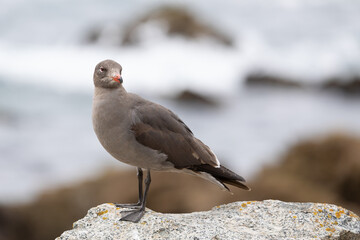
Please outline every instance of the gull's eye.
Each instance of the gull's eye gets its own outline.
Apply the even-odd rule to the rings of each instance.
[[[103,67],[100,67],[99,71],[100,69],[100,72],[105,72],[107,69]]]

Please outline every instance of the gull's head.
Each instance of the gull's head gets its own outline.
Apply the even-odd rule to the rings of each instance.
[[[116,88],[121,86],[123,81],[122,76],[121,78],[122,69],[121,65],[116,62],[112,60],[104,60],[96,65],[93,77],[95,87],[112,88]]]

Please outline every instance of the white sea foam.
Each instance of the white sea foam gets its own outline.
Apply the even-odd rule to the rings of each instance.
[[[53,85],[64,88],[90,89],[88,80],[95,64],[103,59],[112,58],[124,65],[125,79],[129,77],[128,86],[138,89],[144,88],[155,91],[164,92],[188,86],[209,91],[228,91],[233,89],[250,70],[262,69],[304,81],[316,81],[330,76],[359,73],[360,51],[360,18],[356,7],[360,3],[353,1],[328,1],[324,3],[320,1],[291,1],[273,0],[271,4],[266,1],[223,1],[217,0],[192,2],[184,0],[183,5],[187,6],[200,18],[227,33],[234,38],[235,48],[222,47],[203,40],[196,42],[190,42],[180,38],[169,39],[162,36],[157,27],[150,24],[143,29],[142,34],[143,43],[141,47],[128,48],[102,45],[92,46],[80,44],[92,27],[100,26],[107,28],[117,24],[123,26],[134,17],[135,13],[144,12],[154,6],[169,1],[158,1],[155,5],[145,1],[110,1],[106,4],[96,1],[90,1],[85,4],[83,1],[50,1],[34,0],[30,1],[17,1],[5,4],[0,16],[0,32],[2,37],[0,41],[0,74],[4,77],[22,81]],[[112,39],[118,32],[106,31],[104,38]]]

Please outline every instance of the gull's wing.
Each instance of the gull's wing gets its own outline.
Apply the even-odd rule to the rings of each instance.
[[[163,153],[169,156],[167,160],[174,164],[174,167],[180,169],[205,164],[214,167],[220,167],[220,164],[215,155],[208,146],[207,146],[198,139],[194,137],[191,131],[181,119],[168,109],[160,105],[151,102],[145,101],[134,107],[131,111],[132,124],[131,129],[135,135],[136,140],[143,145]]]

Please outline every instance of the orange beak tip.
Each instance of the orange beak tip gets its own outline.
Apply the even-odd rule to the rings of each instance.
[[[123,82],[122,77],[118,75],[118,76],[113,77],[112,79],[117,82],[120,83],[122,83]]]

